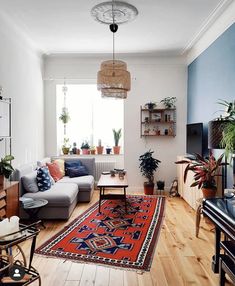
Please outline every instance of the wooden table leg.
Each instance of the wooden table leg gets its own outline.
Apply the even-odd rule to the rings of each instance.
[[[202,205],[200,204],[197,209],[196,212],[196,237],[198,237],[200,224],[201,216]]]
[[[124,188],[124,196],[125,208],[126,214],[127,212],[127,208],[126,195],[126,188]]]
[[[100,191],[99,202],[99,212],[100,214],[101,201],[102,191],[102,187],[100,187]]]

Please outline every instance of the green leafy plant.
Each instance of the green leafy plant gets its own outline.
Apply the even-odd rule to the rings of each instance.
[[[222,111],[226,113],[224,116],[221,116],[217,119],[222,120],[235,120],[235,100],[231,102],[225,101],[227,100],[222,100],[220,99],[218,103],[219,104],[225,107],[225,110]]]
[[[66,107],[63,107],[62,110],[62,112],[59,118],[63,123],[63,124],[67,124],[69,122],[70,118],[68,111]]]
[[[121,138],[122,133],[120,132],[123,130],[119,129],[119,130],[112,129],[114,137],[115,146],[118,146],[120,138]]]
[[[14,169],[11,164],[11,161],[15,158],[11,155],[7,155],[3,158],[1,158],[0,165],[0,175],[2,175],[6,178],[9,178],[12,173],[14,170]]]
[[[230,121],[232,122],[228,122],[225,127],[222,134],[221,147],[225,149],[225,156],[228,157],[230,153],[232,155],[233,155],[235,151],[235,121]]]
[[[149,183],[153,183],[154,179],[154,173],[157,169],[159,165],[161,162],[160,160],[153,158],[153,155],[154,151],[149,150],[139,157],[140,165],[139,164],[140,171],[145,178],[149,180],[148,181]]]
[[[173,108],[175,107],[175,103],[177,99],[175,98],[177,97],[167,97],[165,98],[159,102],[163,103],[166,108]]]
[[[151,110],[155,108],[157,105],[155,102],[151,102],[151,101],[147,103],[143,106],[146,108]]]
[[[191,185],[191,187],[197,186],[199,190],[201,187],[206,188],[215,189],[216,191],[216,184],[215,177],[217,176],[221,176],[220,172],[219,167],[226,164],[227,163],[222,163],[222,161],[224,154],[222,154],[217,161],[210,151],[209,157],[207,158],[202,157],[200,154],[196,153],[195,155],[195,159],[193,160],[181,160],[174,163],[179,164],[187,164],[187,165],[184,172],[184,182],[186,181],[188,172],[192,171],[195,173],[193,179],[194,177],[194,181]]]
[[[62,147],[63,148],[70,148],[71,146],[69,143],[69,138],[66,138],[65,136],[64,141]]]
[[[90,146],[88,142],[86,141],[84,141],[81,146],[81,149],[90,149]]]

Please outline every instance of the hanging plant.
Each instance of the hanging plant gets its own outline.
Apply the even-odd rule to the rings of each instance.
[[[68,111],[66,107],[63,107],[62,110],[62,112],[59,118],[63,123],[63,124],[67,124],[69,122],[70,118]]]

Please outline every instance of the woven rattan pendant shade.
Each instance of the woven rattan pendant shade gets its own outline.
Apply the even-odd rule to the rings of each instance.
[[[131,81],[130,74],[127,70],[127,66],[125,62],[118,60],[109,60],[101,63],[101,68],[97,76],[97,87],[101,92],[102,97],[127,98],[127,93],[130,89],[131,85]]]

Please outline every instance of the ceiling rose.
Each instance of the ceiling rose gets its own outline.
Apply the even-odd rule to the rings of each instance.
[[[116,1],[112,2],[104,2],[97,5],[92,8],[91,13],[92,17],[96,20],[104,24],[109,24],[113,23],[113,19],[116,24],[120,24],[128,22],[134,19],[138,14],[138,10],[133,5],[123,2],[119,1]],[[113,10],[112,7],[112,3],[113,5]]]

